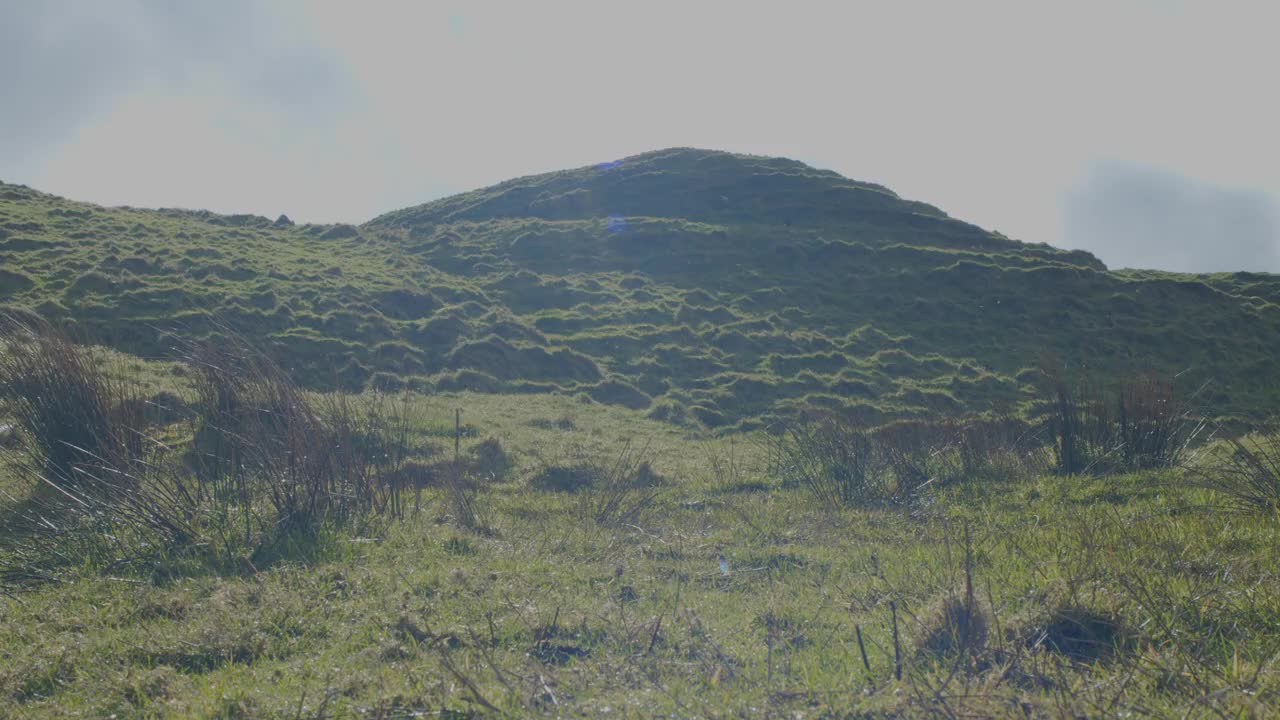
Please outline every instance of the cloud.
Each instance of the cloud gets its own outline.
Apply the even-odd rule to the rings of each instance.
[[[0,23],[0,67],[7,68],[0,76],[0,96],[6,99],[0,106],[0,155],[16,163],[27,162],[49,144],[58,141],[93,113],[102,109],[112,96],[126,88],[144,61],[128,36],[111,28],[117,21],[101,6],[81,6],[69,18],[59,13],[54,3],[22,3],[5,8],[5,22]]]
[[[70,193],[84,186],[74,181],[79,171],[108,172],[77,161],[72,149],[88,150],[91,155],[131,155],[133,162],[111,168],[118,180],[130,181],[130,167],[166,162],[167,145],[153,145],[155,128],[163,126],[164,135],[187,133],[198,141],[202,126],[220,127],[223,136],[241,141],[240,153],[266,150],[301,136],[340,128],[349,107],[359,105],[359,91],[336,57],[312,45],[296,25],[297,14],[286,4],[262,5],[245,0],[221,0],[216,3],[176,3],[159,0],[129,0],[111,3],[83,2],[17,3],[6,10],[0,33],[0,93],[0,154],[6,179],[33,182],[53,178],[56,192]],[[84,199],[114,199],[110,185],[91,190]],[[171,117],[136,117],[139,107],[172,112]],[[265,132],[273,128],[289,128],[288,132]],[[150,199],[146,191],[133,199]],[[198,118],[189,110],[202,109]]]
[[[177,205],[266,214],[284,211],[296,219],[361,221],[386,211],[514,177],[605,161],[661,147],[693,146],[795,158],[935,204],[953,215],[1025,240],[1063,243],[1059,201],[1091,159],[1107,157],[1173,168],[1186,176],[1280,192],[1280,157],[1270,137],[1280,122],[1280,105],[1267,93],[1280,48],[1270,37],[1280,6],[1100,0],[1047,4],[1002,0],[833,4],[796,8],[779,4],[658,0],[634,5],[565,0],[550,3],[305,0],[178,2],[171,0],[34,0],[8,3],[0,29],[0,177],[77,199],[142,206]]]
[[[1080,183],[1067,194],[1064,201],[1064,243],[1069,247],[1092,251],[1111,267],[1141,267],[1184,272],[1249,271],[1280,272],[1280,208],[1273,197],[1263,191],[1222,187],[1155,168],[1119,163],[1097,164]]]

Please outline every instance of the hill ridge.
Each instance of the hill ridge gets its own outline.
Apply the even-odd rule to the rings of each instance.
[[[549,219],[578,219],[613,215],[672,216],[662,212],[638,212],[628,198],[601,198],[597,204],[580,195],[576,203],[563,197],[569,192],[581,192],[584,186],[594,186],[597,192],[606,192],[623,183],[632,185],[662,178],[663,174],[692,181],[683,185],[663,187],[657,184],[648,189],[674,194],[686,192],[698,183],[710,185],[706,190],[707,199],[724,198],[725,204],[738,200],[722,193],[747,192],[755,200],[762,190],[778,191],[780,181],[822,181],[805,187],[806,191],[869,193],[900,204],[899,210],[941,219],[952,219],[939,209],[923,202],[907,201],[884,185],[848,179],[832,170],[821,170],[795,160],[691,148],[666,148],[576,168],[524,176],[378,216],[365,225],[398,225],[415,222],[475,219],[479,217],[512,217],[532,215]],[[652,205],[656,193],[650,192],[645,199]],[[505,197],[506,203],[493,202]],[[798,213],[793,220],[804,220]],[[557,205],[555,199],[566,199]]]

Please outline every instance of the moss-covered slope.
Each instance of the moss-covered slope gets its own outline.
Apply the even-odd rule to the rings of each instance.
[[[934,207],[900,198],[887,189],[786,160],[675,148],[595,166],[529,177],[381,216],[363,226],[317,226],[201,212],[96,207],[45,195],[20,186],[0,185],[0,299],[73,323],[91,339],[150,356],[168,351],[167,330],[199,337],[215,332],[218,318],[269,347],[311,384],[580,393],[597,401],[643,408],[666,420],[730,427],[807,406],[839,408],[871,421],[923,414],[979,411],[1026,402],[1030,370],[1048,356],[1110,374],[1140,371],[1177,374],[1188,388],[1212,383],[1203,398],[1219,413],[1267,413],[1280,395],[1280,281],[1264,274],[1191,276],[1152,272],[1110,272],[1089,254],[1021,243],[950,218]]]

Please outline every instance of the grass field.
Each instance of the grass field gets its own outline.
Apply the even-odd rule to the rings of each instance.
[[[565,717],[1185,716],[1262,717],[1280,698],[1274,659],[1280,648],[1279,536],[1275,515],[1224,512],[1219,499],[1174,470],[1094,478],[1027,474],[1001,482],[952,484],[916,494],[910,502],[844,508],[821,505],[801,487],[784,487],[768,464],[767,442],[762,436],[704,439],[631,411],[545,395],[460,394],[414,398],[416,441],[450,448],[455,409],[463,411],[463,451],[494,437],[513,461],[509,472],[483,483],[472,497],[483,522],[470,530],[459,522],[445,488],[425,488],[417,513],[358,532],[336,529],[234,571],[193,568],[155,553],[112,567],[63,565],[54,582],[35,582],[0,600],[0,715],[12,717],[442,717],[543,715]],[[656,499],[623,524],[596,521],[588,495],[539,489],[544,471],[592,458],[614,461],[629,443],[658,476]],[[895,678],[894,615],[902,676]],[[9,495],[33,491],[9,477]]]

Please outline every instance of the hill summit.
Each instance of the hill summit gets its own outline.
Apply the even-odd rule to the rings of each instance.
[[[903,200],[883,186],[849,180],[831,171],[818,170],[797,161],[682,148],[644,154],[582,168],[516,179],[491,187],[388,214],[374,220],[375,224],[413,225],[499,218],[533,217],[548,220],[578,220],[612,216],[678,217],[696,221],[815,225],[825,222],[857,221],[913,215],[945,221],[946,215],[930,205]]]
[[[931,205],[901,198],[889,189],[790,160],[681,148],[514,180],[380,216],[361,226],[319,226],[189,211],[95,207],[4,184],[0,190],[0,298],[77,327],[93,340],[145,355],[164,354],[171,343],[163,333],[214,336],[223,321],[273,351],[303,379],[320,386],[571,393],[593,401],[625,405],[674,422],[718,428],[745,427],[808,408],[835,410],[866,421],[1026,407],[1039,364],[1047,358],[1107,375],[1141,372],[1175,375],[1190,387],[1211,383],[1203,399],[1222,413],[1261,413],[1274,405],[1280,373],[1280,284],[1273,275],[1181,275],[1153,272],[1112,272],[1090,254],[1019,242],[950,217]]]

